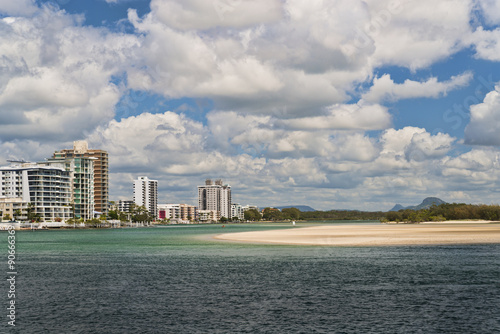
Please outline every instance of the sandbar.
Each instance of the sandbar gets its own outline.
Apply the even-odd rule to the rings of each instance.
[[[392,246],[415,245],[442,245],[465,244],[483,244],[500,243],[500,223],[470,222],[457,222],[425,224],[391,224],[369,225],[356,224],[348,225],[333,225],[306,227],[296,227],[288,229],[220,234],[214,237],[216,239],[230,241],[254,243],[300,245],[337,246]]]

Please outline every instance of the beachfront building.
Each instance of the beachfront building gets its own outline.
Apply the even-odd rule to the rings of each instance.
[[[0,167],[0,198],[2,198],[4,209],[10,208],[14,210],[21,210],[21,215],[18,219],[23,220],[27,218],[25,214],[29,205],[34,217],[38,217],[42,221],[66,221],[72,217],[71,196],[71,177],[70,172],[61,167],[53,166],[47,163],[33,163],[21,162],[10,166]]]
[[[197,218],[197,208],[194,206],[186,204],[158,204],[158,218],[167,220],[170,219],[177,219],[185,221],[193,220]]]
[[[130,213],[134,204],[134,201],[132,200],[120,200],[116,203],[116,207],[117,211],[123,212],[126,213]]]
[[[29,202],[23,201],[22,197],[16,197],[12,198],[6,197],[0,197],[0,221],[5,220],[19,220],[24,221],[28,219],[27,214]]]
[[[219,221],[221,217],[220,215],[220,211],[214,210],[198,210],[198,218],[200,222],[215,222]]]
[[[236,217],[240,220],[244,220],[244,213],[243,206],[239,205],[241,204],[233,203],[231,206],[231,219],[235,217]]]
[[[134,203],[138,206],[144,206],[149,211],[151,216],[152,216],[156,219],[158,212],[157,213],[158,197],[158,180],[152,180],[145,176],[141,176],[136,180],[134,182]]]
[[[217,180],[214,183],[211,179],[207,179],[204,186],[198,186],[198,210],[203,211],[210,210],[219,211],[220,217],[231,218],[231,188],[228,184],[224,185],[221,179]]]
[[[257,206],[251,205],[245,205],[247,206],[243,206],[242,208],[244,212],[250,210],[254,210],[259,211],[259,208]]]
[[[71,184],[71,191],[72,195],[71,200],[74,214],[74,218],[79,219],[88,220],[93,218],[102,212],[96,212],[95,207],[94,178],[95,180],[94,166],[95,158],[82,157],[78,157],[73,157],[49,159],[44,163],[46,164],[63,169],[70,172]]]
[[[108,154],[106,151],[98,149],[89,149],[87,141],[75,141],[73,144],[73,149],[66,149],[54,152],[52,159],[56,159],[63,160],[75,158],[88,158],[93,159],[93,196],[94,208],[97,214],[107,214],[109,210],[109,173]]]

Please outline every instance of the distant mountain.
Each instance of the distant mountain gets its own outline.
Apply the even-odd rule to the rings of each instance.
[[[388,211],[397,211],[401,210],[406,208],[401,205],[401,204],[397,204],[390,210]]]
[[[309,212],[316,211],[315,209],[309,206],[301,205],[292,205],[288,206],[281,206],[275,207],[280,210],[287,208],[296,208],[300,210],[302,212]]]
[[[402,205],[398,204],[397,204],[390,210],[388,211],[398,211],[404,209],[416,210],[427,209],[431,207],[433,205],[438,205],[448,203],[436,197],[428,197],[424,199],[422,203],[418,205],[412,206],[403,207]]]

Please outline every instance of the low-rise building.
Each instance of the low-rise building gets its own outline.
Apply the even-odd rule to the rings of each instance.
[[[243,211],[246,211],[254,209],[254,210],[259,211],[259,208],[257,206],[251,205],[247,205],[242,207]]]
[[[231,219],[235,217],[236,217],[240,220],[244,220],[244,211],[243,206],[237,203],[233,203],[231,206]]]
[[[200,222],[215,222],[219,221],[221,217],[220,215],[220,211],[216,210],[198,210],[198,217]]]
[[[118,211],[126,213],[130,213],[134,204],[134,201],[132,200],[118,200],[120,201],[116,202],[116,206]]]
[[[163,220],[174,219],[179,219],[184,221],[193,220],[197,219],[197,208],[194,206],[186,204],[158,204],[158,218]]]
[[[0,221],[5,220],[19,220],[24,221],[28,219],[27,214],[28,216],[28,207],[29,203],[25,201],[20,197],[14,198],[0,197]],[[9,217],[9,219],[6,218]]]

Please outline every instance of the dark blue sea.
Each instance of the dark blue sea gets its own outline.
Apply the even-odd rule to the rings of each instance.
[[[0,288],[3,308],[0,333],[303,333],[500,333],[500,245],[373,247],[323,247],[244,244],[210,240],[210,236],[219,233],[286,228],[291,226],[270,224],[266,225],[228,225],[223,229],[218,225],[169,226],[133,229],[22,231],[16,233],[17,276],[16,285],[16,327],[7,325],[8,282]],[[7,234],[3,231],[0,236],[4,276],[7,271]]]

